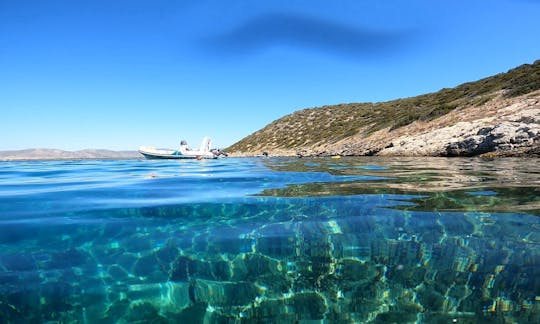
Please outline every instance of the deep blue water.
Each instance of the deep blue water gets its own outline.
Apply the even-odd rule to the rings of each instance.
[[[155,161],[151,160],[0,162],[0,323],[46,322],[115,323],[121,322],[192,323],[294,322],[387,323],[540,323],[540,163],[535,159],[503,159],[499,160],[430,158],[253,159],[226,159],[207,161]]]

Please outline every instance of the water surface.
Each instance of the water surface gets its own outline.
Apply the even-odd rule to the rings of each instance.
[[[534,159],[354,158],[330,159],[223,159],[208,161],[153,161],[149,160],[12,162],[0,162],[0,322],[147,322],[313,322],[413,322],[467,323],[540,322],[540,163]]]

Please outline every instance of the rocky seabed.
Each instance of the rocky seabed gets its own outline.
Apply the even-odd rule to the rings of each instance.
[[[538,223],[523,224],[522,216],[484,213],[442,213],[435,217],[419,212],[392,211],[380,216],[375,213],[355,216],[353,205],[349,214],[334,210],[320,211],[317,206],[295,207],[285,213],[243,216],[265,218],[259,226],[246,230],[242,225],[242,217],[233,222],[223,220],[220,226],[210,226],[202,222],[188,230],[180,223],[131,228],[112,223],[95,228],[78,228],[74,235],[58,237],[57,241],[41,242],[37,235],[29,252],[6,251],[0,261],[2,286],[11,288],[0,295],[0,317],[9,322],[32,321],[70,321],[116,323],[139,321],[171,323],[181,321],[214,323],[326,321],[345,323],[371,322],[488,323],[540,323],[540,242]],[[131,211],[130,217],[172,215],[178,210],[158,208]],[[47,246],[64,245],[64,252],[50,252]],[[225,205],[220,211],[232,212]],[[337,213],[342,217],[325,217]]]

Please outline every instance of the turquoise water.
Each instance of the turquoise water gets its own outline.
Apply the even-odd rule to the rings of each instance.
[[[540,163],[533,159],[483,160],[479,159],[357,158],[327,159],[228,159],[199,161],[155,161],[147,160],[14,162],[0,162],[0,322],[160,323],[329,322],[352,323],[540,323]]]

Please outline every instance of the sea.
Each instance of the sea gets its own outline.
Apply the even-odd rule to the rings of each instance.
[[[214,160],[91,160],[0,162],[0,323],[540,323],[540,164],[538,159],[422,158],[351,157],[335,158],[226,158]]]

